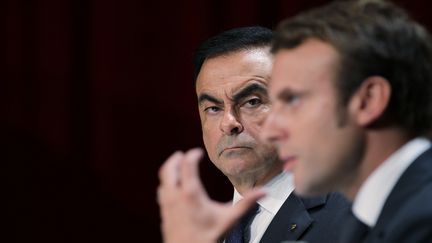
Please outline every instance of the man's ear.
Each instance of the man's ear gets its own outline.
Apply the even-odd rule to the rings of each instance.
[[[371,76],[365,80],[354,94],[351,99],[349,103],[349,110],[352,115],[353,119],[361,126],[367,126],[371,124],[380,118],[383,114],[388,106],[390,101],[391,91],[391,87],[387,79],[379,76]]]

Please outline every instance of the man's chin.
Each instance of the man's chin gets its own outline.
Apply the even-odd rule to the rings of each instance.
[[[285,171],[294,172],[295,166],[297,164],[297,160],[296,157],[292,156],[285,159],[282,159],[283,163],[283,170]]]
[[[224,174],[231,177],[240,177],[245,174],[247,174],[250,170],[249,168],[250,166],[246,164],[237,164],[236,166],[226,167],[225,167],[223,171],[225,172]]]

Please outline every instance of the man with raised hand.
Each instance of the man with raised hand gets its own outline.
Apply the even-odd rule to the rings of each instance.
[[[162,218],[162,228],[166,242],[204,242],[214,237],[216,232],[225,232],[236,221],[235,227],[224,235],[215,235],[228,242],[275,242],[301,240],[312,242],[335,242],[340,230],[342,216],[348,204],[342,196],[333,193],[308,199],[297,197],[293,192],[292,173],[283,171],[283,163],[279,160],[274,146],[259,139],[262,126],[271,107],[267,92],[273,60],[270,50],[273,32],[263,27],[245,27],[226,31],[205,41],[198,49],[194,59],[196,78],[196,90],[205,146],[210,159],[219,170],[227,176],[234,188],[233,207],[231,203],[222,204],[209,200],[197,177],[196,162],[201,152],[194,150],[185,154],[178,152],[171,157],[161,169],[161,184],[159,188]],[[240,220],[226,220],[235,215],[239,215],[257,200],[256,211],[247,213],[248,217]],[[248,191],[261,186],[266,192],[266,196],[258,200],[260,193],[247,196]],[[179,232],[182,239],[171,240],[172,231]],[[213,220],[217,217],[221,217],[221,221]],[[241,212],[236,211],[237,206]]]

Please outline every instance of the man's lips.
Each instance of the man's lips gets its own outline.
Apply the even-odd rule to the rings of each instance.
[[[230,147],[225,148],[220,152],[219,156],[220,155],[225,152],[228,151],[240,149],[251,149],[250,147],[242,146],[232,146]]]

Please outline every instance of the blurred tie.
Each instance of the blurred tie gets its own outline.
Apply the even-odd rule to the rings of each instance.
[[[340,243],[359,243],[363,242],[366,238],[367,235],[371,228],[362,222],[356,217],[351,213],[350,217],[347,220],[345,229],[341,234]]]
[[[225,239],[225,243],[245,243],[245,232],[250,232],[247,228],[254,217],[257,213],[259,208],[259,206],[256,202],[253,207],[247,211],[247,212],[232,229],[233,230],[229,231]]]

